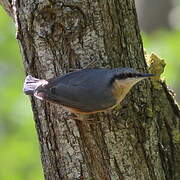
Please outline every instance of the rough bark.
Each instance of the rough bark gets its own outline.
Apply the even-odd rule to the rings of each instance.
[[[164,83],[159,83],[159,87],[156,89],[148,79],[135,86],[121,105],[111,112],[95,114],[93,123],[76,122],[69,118],[69,113],[65,111],[59,106],[46,102],[41,102],[33,97],[31,99],[41,151],[41,157],[44,170],[45,179],[50,180],[71,179],[122,180],[175,180],[177,176],[177,169],[176,160],[177,150],[175,142],[173,140],[173,130],[177,128],[179,116],[179,110]],[[17,27],[17,39],[19,40],[23,56],[26,73],[36,77],[46,79],[54,77],[60,74],[68,73],[71,69],[82,68],[95,60],[98,62],[92,67],[132,67],[142,72],[147,72],[147,67],[143,52],[143,47],[138,26],[137,17],[133,0],[120,0],[116,1],[110,0],[70,0],[72,1],[39,0],[35,1],[31,0],[13,0],[12,5]],[[8,0],[0,1],[5,2]]]

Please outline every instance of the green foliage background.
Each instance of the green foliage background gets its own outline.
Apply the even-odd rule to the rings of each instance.
[[[39,149],[34,124],[30,103],[28,97],[23,95],[22,89],[24,77],[24,72],[22,60],[17,42],[15,39],[15,31],[14,24],[0,6],[0,83],[0,125],[0,161],[1,165],[0,172],[0,180],[42,180],[43,176],[40,159]],[[163,75],[172,89],[174,89],[177,93],[180,89],[180,84],[177,83],[180,76],[180,37],[180,31],[160,31],[149,35],[143,34],[144,47],[148,53],[154,52],[165,59],[167,65]],[[177,97],[180,99],[178,93]]]
[[[28,97],[23,95],[22,88],[24,77],[24,72],[22,60],[22,55],[21,57],[17,41],[15,39],[15,31],[14,24],[4,11],[0,5],[0,83],[0,139],[0,162],[1,166],[0,171],[0,180],[42,180],[43,178],[38,144],[37,140],[37,136],[35,130],[33,118]]]

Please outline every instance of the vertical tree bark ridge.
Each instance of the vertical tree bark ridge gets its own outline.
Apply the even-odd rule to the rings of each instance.
[[[164,88],[154,89],[149,81],[143,81],[133,88],[124,101],[121,106],[110,112],[98,114],[93,116],[94,120],[93,123],[76,122],[68,117],[69,114],[58,106],[32,98],[31,99],[41,150],[41,156],[45,177],[48,180],[64,179],[71,180],[77,179],[116,180],[176,180],[175,174],[177,167],[175,163],[176,148],[173,141],[172,131],[177,127],[178,114],[174,112],[173,102],[167,96],[167,92]],[[121,0],[117,1],[111,0],[76,0],[50,1],[46,0],[38,1],[13,0],[13,7],[17,28],[17,33],[24,59],[24,63],[27,74],[30,74],[39,78],[52,78],[59,74],[69,73],[70,69],[82,68],[95,60],[97,61],[94,67],[108,67],[110,68],[122,66],[133,67],[143,72],[147,71],[143,52],[143,48],[138,25],[134,2],[133,0]]]
[[[109,55],[108,57],[111,61],[115,63],[113,66],[129,66],[138,68],[140,70],[145,71],[146,65],[144,57],[143,50],[142,41],[140,36],[136,13],[135,8],[134,1],[115,1],[108,0],[104,1],[100,1],[100,5],[102,9],[102,16],[104,35],[104,39],[106,47],[106,51]]]

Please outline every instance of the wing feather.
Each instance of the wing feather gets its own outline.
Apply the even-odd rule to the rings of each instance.
[[[112,95],[112,92],[109,86],[108,81],[111,77],[111,73],[108,74],[109,70],[99,69],[88,70],[87,68],[87,70],[83,70],[78,72],[71,73],[67,75],[60,77],[49,82],[48,88],[48,95],[47,99],[53,101],[54,101],[64,106],[79,109],[85,112],[97,111],[101,110],[106,109],[114,105],[116,102]],[[98,72],[101,71],[101,73]]]
[[[94,92],[94,89],[85,87],[77,86],[71,86],[63,84],[59,84],[58,86],[55,86],[50,89],[48,93],[48,99],[52,101],[54,101],[62,105],[67,107],[76,108],[85,112],[97,111],[109,108],[114,105],[114,103],[116,102],[112,101],[112,97],[107,94],[106,92],[102,92],[98,91]]]

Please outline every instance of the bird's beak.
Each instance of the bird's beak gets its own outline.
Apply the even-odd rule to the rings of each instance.
[[[142,79],[152,77],[156,75],[154,74],[146,73],[148,74],[140,74],[142,75],[138,78],[144,78]]]
[[[141,76],[137,77],[137,82],[141,81],[141,80],[149,78],[155,76],[155,74],[152,74],[148,73],[146,74],[141,74]]]
[[[147,73],[148,74],[142,74],[139,76],[132,78],[128,78],[124,81],[126,81],[126,83],[131,83],[129,84],[133,85],[142,80],[145,79],[155,76],[155,74],[151,74]]]

